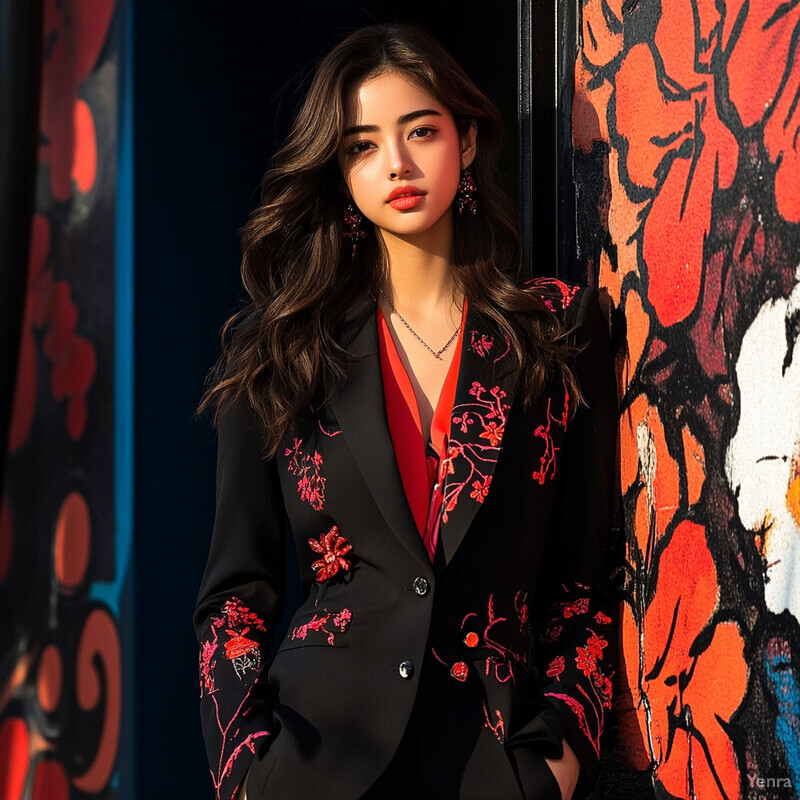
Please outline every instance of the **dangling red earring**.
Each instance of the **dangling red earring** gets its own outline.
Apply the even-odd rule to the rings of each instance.
[[[463,215],[465,210],[473,215],[477,215],[477,203],[475,197],[477,189],[476,185],[469,167],[462,169],[456,196],[459,215]]]
[[[364,222],[364,217],[351,202],[348,202],[344,210],[344,221],[346,228],[344,237],[352,243],[352,248],[351,259],[355,259],[359,240],[365,238],[366,234],[363,226]]]

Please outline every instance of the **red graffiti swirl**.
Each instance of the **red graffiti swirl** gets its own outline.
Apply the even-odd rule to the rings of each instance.
[[[74,786],[83,792],[97,793],[107,785],[113,771],[119,745],[121,714],[121,657],[119,637],[115,623],[107,611],[98,608],[91,612],[86,621],[78,648],[76,664],[77,669],[76,686],[78,706],[88,712],[103,703],[103,724],[99,747],[87,771],[73,779]]]

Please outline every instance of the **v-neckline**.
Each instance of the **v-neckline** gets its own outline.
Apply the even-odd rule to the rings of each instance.
[[[439,396],[430,428],[434,439],[430,456],[427,444],[423,439],[418,406],[411,382],[393,340],[383,313],[379,307],[377,317],[379,353],[387,421],[396,461],[406,499],[419,532],[424,539],[427,528],[433,486],[441,459],[445,457],[462,356],[463,322],[455,347],[455,351]]]
[[[451,361],[434,408],[427,440],[423,432],[418,399],[411,378],[399,352],[387,320],[379,303],[378,306],[378,322],[379,336],[385,349],[388,363],[413,419],[423,445],[423,454],[430,444],[440,459],[449,433],[450,420],[458,378],[463,336],[467,313],[467,301],[465,297],[458,335],[456,339]]]

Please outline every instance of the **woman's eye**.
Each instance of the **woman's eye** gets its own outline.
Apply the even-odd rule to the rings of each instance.
[[[349,146],[348,153],[355,155],[365,152],[371,148],[372,144],[366,141],[358,141]]]
[[[413,130],[410,135],[410,138],[425,138],[431,135],[435,132],[435,129],[428,127],[421,127]]]

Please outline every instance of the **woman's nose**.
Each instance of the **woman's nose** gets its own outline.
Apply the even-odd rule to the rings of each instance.
[[[390,178],[394,180],[400,179],[411,173],[411,164],[407,153],[401,145],[391,149],[389,153],[388,164],[388,170]]]

